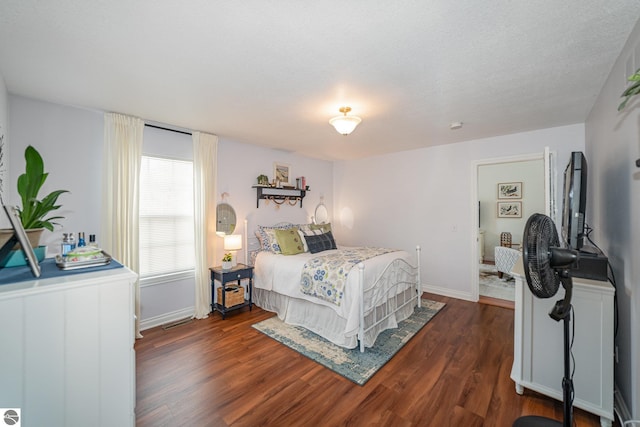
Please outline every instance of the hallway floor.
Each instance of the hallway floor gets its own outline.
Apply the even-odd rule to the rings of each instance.
[[[511,301],[514,301],[515,297],[515,281],[510,275],[504,274],[502,278],[499,278],[495,265],[485,264],[479,264],[479,295]]]

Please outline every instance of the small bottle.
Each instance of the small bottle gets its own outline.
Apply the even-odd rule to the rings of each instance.
[[[98,246],[96,240],[95,234],[90,234],[89,237],[89,246],[93,247],[98,248]]]
[[[77,246],[79,247],[83,247],[86,246],[84,234],[84,232],[79,232],[78,235],[78,242]]]
[[[76,248],[76,242],[73,233],[69,233],[68,240],[70,250],[72,250]]]
[[[69,242],[69,238],[68,233],[63,233],[63,240],[61,246],[61,255],[64,256],[71,250],[71,246]]]

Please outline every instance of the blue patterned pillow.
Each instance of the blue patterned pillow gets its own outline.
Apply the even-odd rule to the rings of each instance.
[[[285,230],[293,228],[307,230],[309,225],[305,224],[296,225],[298,224],[285,224],[287,225],[273,226],[258,226],[256,233],[261,245],[261,250],[266,251],[272,252],[277,254],[281,254],[282,252],[276,237],[275,230]]]
[[[337,249],[336,244],[331,231],[325,233],[315,234],[305,234],[305,239],[310,253],[316,253],[332,249]]]

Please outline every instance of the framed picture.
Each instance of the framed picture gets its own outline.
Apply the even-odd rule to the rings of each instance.
[[[498,199],[522,199],[522,182],[511,182],[509,183],[498,183]]]
[[[40,277],[41,271],[38,261],[21,222],[17,209],[12,206],[2,205],[9,219],[14,231],[14,236],[7,241],[0,250],[3,258],[8,254],[9,250],[13,247],[16,242],[20,244],[23,252],[32,272],[33,276]]]
[[[291,169],[290,165],[284,163],[274,162],[274,170],[273,175],[274,179],[282,185],[291,185],[290,180],[291,182]]]
[[[522,201],[514,201],[512,202],[497,202],[497,218],[522,218]]]

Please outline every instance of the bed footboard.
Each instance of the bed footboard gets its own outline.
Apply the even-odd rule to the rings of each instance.
[[[360,313],[358,337],[361,352],[365,352],[365,334],[396,313],[409,305],[420,307],[421,301],[420,256],[421,250],[420,246],[416,246],[416,267],[401,259],[396,259],[389,264],[376,282],[367,289],[364,284],[364,263],[358,263],[360,299],[359,303]],[[387,289],[381,293],[380,289]]]

